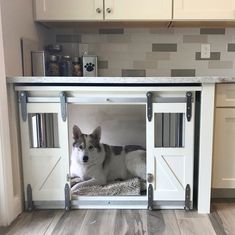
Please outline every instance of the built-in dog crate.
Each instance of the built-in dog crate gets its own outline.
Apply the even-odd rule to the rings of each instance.
[[[192,208],[194,179],[194,162],[195,96],[196,91],[200,91],[200,86],[155,86],[149,87],[129,86],[99,86],[55,86],[51,87],[41,86],[16,86],[19,96],[19,111],[21,132],[22,154],[25,200],[29,209],[35,208],[60,208],[66,206],[66,209],[73,208],[139,208],[143,209],[164,208]],[[101,142],[106,144],[119,146],[130,145],[140,145],[146,148],[146,176],[147,182],[144,190],[138,195],[94,196],[86,195],[71,195],[70,190],[71,181],[70,172],[70,157],[73,140],[72,135],[73,124],[79,126],[83,133],[89,134],[99,125],[102,129]]]

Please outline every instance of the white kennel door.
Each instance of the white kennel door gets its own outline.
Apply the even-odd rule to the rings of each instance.
[[[27,120],[24,122],[20,116],[21,129],[22,151],[25,196],[26,194],[27,185],[30,184],[32,188],[32,197],[33,201],[47,201],[64,200],[64,188],[67,181],[66,176],[69,172],[68,140],[67,120],[64,122],[61,117],[61,111],[60,104],[54,103],[27,103]],[[43,138],[38,135],[44,136]],[[48,120],[43,120],[43,118]]]
[[[150,141],[148,151],[147,172],[153,174],[153,200],[158,201],[181,201],[185,200],[185,189],[187,184],[189,184],[191,189],[193,188],[193,166],[194,144],[194,105],[192,102],[192,116],[190,121],[187,121],[186,114],[186,103],[153,103],[153,116],[151,122],[148,122],[148,130],[150,139],[147,141]],[[192,199],[192,192],[191,194],[191,201]]]

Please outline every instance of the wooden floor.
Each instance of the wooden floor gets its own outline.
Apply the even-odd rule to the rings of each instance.
[[[61,210],[47,210],[35,211],[31,213],[24,212],[14,221],[12,225],[7,228],[0,228],[0,234],[34,235],[47,235],[51,234],[56,235],[64,234],[69,235],[135,235],[133,234],[140,235],[144,234],[155,235],[161,234],[166,235],[174,235],[178,234],[185,235],[209,235],[214,234],[223,235],[227,234],[231,235],[235,234],[235,203],[217,203],[212,205],[212,213],[208,215],[200,215],[196,212],[185,212],[181,210],[160,210],[156,211],[136,210],[73,210],[69,212],[65,212]]]

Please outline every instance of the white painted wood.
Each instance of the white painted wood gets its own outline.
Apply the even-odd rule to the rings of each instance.
[[[199,156],[199,173],[198,196],[198,213],[210,213],[211,188],[211,184],[212,160],[213,138],[214,116],[214,102],[215,84],[203,84],[201,96],[201,106],[200,129],[200,133]]]
[[[153,174],[154,178],[153,187],[154,185],[154,200],[169,201],[181,201],[185,200],[185,188],[188,183],[192,189],[193,187],[193,170],[194,148],[194,102],[192,105],[192,117],[190,122],[186,121],[186,103],[153,103],[153,118],[151,122],[147,122],[147,173]],[[184,141],[183,147],[154,147],[155,130],[156,131],[154,124],[154,115],[157,113],[184,113],[183,121],[183,125]],[[191,199],[192,201],[192,194]]]
[[[0,73],[0,92],[1,96],[0,103],[0,226],[6,226],[10,224],[17,216],[21,211],[21,201],[19,196],[15,190],[14,192],[12,157],[16,157],[11,153],[11,141],[10,137],[9,112],[8,106],[7,93],[6,74],[5,67],[4,56],[2,32],[2,22],[1,11],[0,13]]]
[[[144,0],[146,1],[138,0],[105,0],[105,20],[171,20],[172,18],[172,0]],[[110,14],[107,9],[111,10]]]
[[[40,21],[75,21],[108,20],[172,20],[172,0],[148,0],[144,2],[140,0],[129,0],[128,2],[124,0],[105,0],[103,3],[103,0],[70,0],[69,2],[65,0],[34,0],[35,12],[35,20]]]
[[[33,196],[33,200],[36,201],[51,200],[49,201],[58,200],[64,200],[64,187],[67,182],[68,184],[66,177],[69,172],[68,140],[68,132],[67,121],[63,122],[60,113],[60,104],[50,103],[45,104],[36,103],[38,104],[29,103],[27,106],[27,113],[53,113],[57,114],[58,122],[59,148],[31,148],[30,144],[29,129],[29,122],[28,117],[26,122],[20,119],[21,130],[22,152],[24,182],[25,196],[26,194],[26,189],[28,184],[30,184],[32,188]]]
[[[218,0],[205,0],[207,1],[200,0],[194,1],[196,0],[174,0],[173,17],[173,19],[178,20],[234,20],[235,18],[235,1],[233,0],[226,0],[222,1]]]
[[[213,158],[213,188],[235,188],[235,146],[234,142],[235,138],[235,108],[216,108],[215,119],[214,145]]]
[[[103,20],[103,0],[68,0],[70,1],[64,0],[34,0],[35,20],[40,21],[82,21],[97,20],[95,21]],[[97,11],[98,7],[99,8],[101,12],[99,14]]]
[[[216,107],[235,107],[235,84],[217,84],[216,87]]]

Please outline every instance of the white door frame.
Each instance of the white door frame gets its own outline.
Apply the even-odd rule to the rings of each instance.
[[[7,91],[6,80],[6,75],[4,57],[2,28],[1,11],[0,13],[0,73],[0,92],[1,96],[0,103],[0,226],[6,226],[10,224],[16,217],[20,213],[22,208],[21,203],[20,197],[18,195],[14,195],[13,183],[12,158],[10,139],[10,131],[8,109]]]

